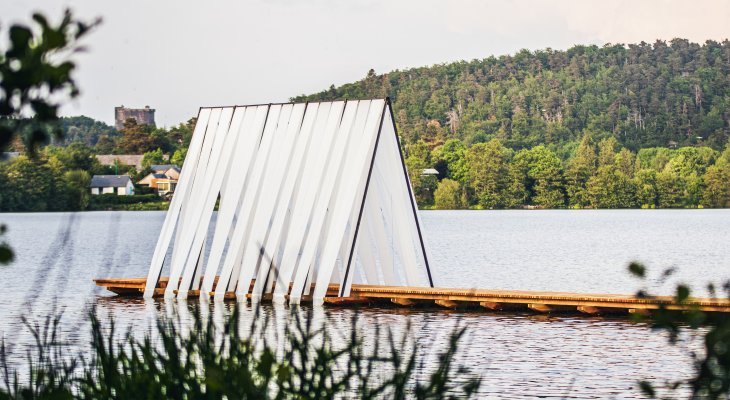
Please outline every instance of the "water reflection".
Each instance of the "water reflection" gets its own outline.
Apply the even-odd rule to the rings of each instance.
[[[637,255],[651,266],[680,266],[678,278],[699,287],[711,276],[721,281],[730,277],[727,255],[730,250],[730,210],[696,210],[692,211],[604,212],[424,212],[423,219],[433,258],[435,281],[444,286],[631,293],[637,288],[625,272],[626,263]],[[640,379],[676,380],[687,376],[691,369],[689,352],[700,343],[689,336],[681,346],[669,346],[664,336],[624,319],[523,314],[389,308],[346,309],[302,307],[300,311],[311,313],[313,321],[331,326],[338,335],[348,336],[354,315],[365,334],[371,334],[376,327],[392,329],[397,336],[412,326],[411,336],[425,356],[435,357],[434,348],[445,343],[454,326],[461,324],[468,328],[459,361],[484,376],[483,395],[498,397],[640,397],[635,383]],[[94,306],[101,315],[113,315],[121,332],[130,329],[135,335],[147,334],[162,315],[188,320],[197,313],[210,316],[220,325],[231,314],[233,303],[157,301],[118,298],[94,286],[91,278],[103,276],[145,276],[164,213],[76,213],[2,215],[10,229],[9,240],[19,256],[15,264],[0,268],[0,333],[16,357],[34,343],[20,321],[23,316],[37,322],[50,313],[63,312],[62,335],[82,353],[90,343],[87,313]],[[254,318],[268,318],[271,338],[281,337],[292,319],[289,307],[266,305],[257,310],[244,303],[241,308],[241,329],[249,329]]]
[[[683,338],[684,344],[677,347],[669,346],[664,335],[651,332],[646,325],[633,323],[626,318],[606,317],[547,316],[543,315],[490,312],[392,308],[336,309],[303,305],[296,308],[311,318],[315,324],[323,323],[330,327],[334,336],[346,339],[353,328],[352,321],[356,316],[358,330],[368,339],[373,339],[375,327],[392,330],[396,337],[408,333],[426,360],[436,357],[435,349],[444,347],[456,326],[468,327],[457,360],[483,377],[482,395],[500,397],[592,398],[604,397],[640,398],[636,384],[639,379],[651,378],[674,380],[686,377],[690,370],[689,349],[695,349],[700,342],[690,337]],[[139,332],[149,332],[138,328],[152,324],[160,314],[177,319],[189,327],[195,314],[212,315],[217,326],[222,326],[224,319],[230,316],[235,303],[187,301],[152,301],[100,298],[96,302],[97,309],[106,315],[112,315],[126,327]],[[254,318],[266,319],[266,336],[275,343],[284,336],[286,327],[292,324],[292,309],[286,306],[266,304],[257,309],[248,304],[240,304],[240,328],[249,334]],[[423,374],[429,369],[427,362]],[[435,365],[435,358],[429,361]]]

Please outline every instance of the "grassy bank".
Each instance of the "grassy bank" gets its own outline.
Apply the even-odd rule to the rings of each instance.
[[[120,196],[113,194],[104,194],[102,195],[92,195],[89,201],[88,210],[94,211],[103,210],[122,210],[135,211],[158,210],[167,210],[169,206],[169,202],[161,200],[159,196],[155,194]]]

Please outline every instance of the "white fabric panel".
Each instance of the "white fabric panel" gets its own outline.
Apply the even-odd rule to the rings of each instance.
[[[360,260],[358,267],[362,269],[366,278],[365,284],[377,285],[381,283],[378,277],[378,269],[375,260],[375,254],[377,254],[377,248],[373,247],[372,229],[370,228],[371,220],[368,216],[363,215],[363,219],[360,227],[360,231],[358,237],[357,250],[357,254]]]
[[[295,255],[299,253],[301,240],[311,219],[313,206],[321,187],[327,164],[331,156],[334,140],[342,118],[345,106],[345,102],[333,102],[329,111],[324,128],[321,132],[315,128],[308,151],[303,154],[303,163],[299,169],[293,169],[287,177],[282,202],[279,206],[289,210],[287,227],[297,227],[296,232],[291,232],[287,229],[286,236],[279,233],[285,226],[274,223],[270,243],[266,247],[276,249],[278,257],[274,260],[266,259],[268,253],[264,254],[263,264],[273,263],[273,272],[278,280],[278,295],[275,301],[281,302],[288,291],[291,274],[296,262]],[[254,296],[261,293],[257,281],[254,290]],[[284,251],[279,253],[279,242],[282,243]],[[297,182],[292,182],[294,176]],[[289,256],[289,261],[283,261]]]
[[[187,178],[192,175],[196,168],[199,159],[207,125],[211,113],[211,109],[200,109],[198,116],[197,121],[185,161],[183,165],[177,187],[177,192],[173,197],[164,221],[161,232],[154,251],[147,277],[144,295],[145,298],[151,298],[153,294],[162,269],[165,255],[169,247],[175,227],[177,221],[180,213],[181,207],[186,200],[184,195],[190,185],[191,179]]]
[[[211,159],[202,190],[204,195],[199,220],[196,229],[197,233],[194,238],[190,250],[191,255],[200,251],[207,237],[211,219],[225,177],[238,140],[237,129],[243,117],[239,114],[234,120],[234,108],[225,108],[223,112],[218,127],[217,135],[221,135],[222,143],[220,148],[211,150],[214,155]],[[182,277],[177,296],[181,299],[186,299],[196,271],[197,261],[189,257],[182,270]],[[232,134],[230,127],[234,121],[236,125]]]
[[[384,220],[391,220],[392,199],[383,195],[384,186],[383,179],[376,164],[371,182],[371,186],[366,203],[366,207],[365,214],[368,220],[368,225],[375,240],[377,252],[376,255],[380,264],[380,270],[383,276],[384,285],[399,285],[401,284],[397,278],[397,274],[394,269],[394,255],[392,242],[388,238],[385,225]]]
[[[233,107],[222,109],[208,161],[208,165],[201,179],[197,175],[192,198],[194,206],[187,213],[190,217],[190,225],[184,229],[180,245],[182,258],[173,259],[170,277],[165,293],[165,297],[174,297],[180,279],[185,273],[185,284],[182,288],[184,292],[184,298],[187,298],[187,292],[194,273],[193,269],[203,241],[207,235],[208,228],[214,205],[220,189],[220,183],[227,164],[222,169],[218,167],[221,162],[227,163],[229,156],[224,155],[223,151],[231,136],[227,135],[233,113]],[[230,149],[225,153],[230,155]],[[188,219],[184,222],[187,226]]]
[[[277,150],[274,143],[277,137],[288,134],[288,130],[300,128],[304,110],[301,114],[293,115],[298,112],[295,106],[285,105],[280,108],[276,119],[268,118],[259,148],[259,152],[267,156],[255,163],[253,172],[256,184],[251,186],[244,191],[239,208],[238,218],[245,224],[243,234],[235,243],[238,248],[238,252],[233,260],[233,265],[226,291],[230,292],[235,290],[237,283],[243,259],[245,242],[252,228],[254,217],[261,195],[261,188],[265,179],[267,166],[271,164],[270,158]],[[246,282],[246,288],[250,287],[250,282]],[[225,289],[221,285],[221,290]]]
[[[340,122],[344,108],[344,102],[333,102],[320,105],[316,123],[310,136],[310,140],[306,147],[298,143],[297,148],[302,154],[296,154],[293,158],[277,202],[278,211],[274,216],[270,232],[265,244],[265,249],[262,253],[261,265],[270,268],[260,268],[251,298],[257,300],[264,290],[263,282],[267,275],[271,276],[266,282],[271,282],[274,276],[278,276],[280,265],[273,263],[279,250],[285,220],[289,214],[290,204],[294,214],[301,213],[306,218],[310,215],[314,200],[320,186],[324,167],[329,156],[334,134]]]
[[[201,296],[208,297],[208,293],[213,290],[213,285],[227,241],[231,234],[234,217],[248,179],[251,166],[255,160],[269,106],[259,106],[257,107],[237,107],[234,116],[234,123],[237,115],[245,114],[238,130],[232,122],[231,133],[239,136],[235,151],[235,155],[231,161],[225,182],[226,196],[221,199],[211,250],[206,266],[204,278],[201,290]]]
[[[211,112],[197,165],[195,169],[191,170],[192,176],[192,180],[184,193],[182,193],[184,199],[186,199],[181,208],[180,215],[178,219],[170,265],[170,275],[172,273],[174,266],[179,265],[181,257],[185,257],[181,243],[190,229],[186,222],[189,224],[192,212],[191,210],[195,208],[195,199],[196,193],[200,191],[195,189],[200,183],[200,176],[206,170],[210,154],[210,150],[215,138],[215,134],[222,109],[220,108],[214,108]]]
[[[221,300],[227,291],[237,283],[237,270],[242,257],[242,245],[250,227],[251,215],[256,205],[261,184],[261,178],[265,169],[272,146],[274,134],[279,126],[285,127],[289,122],[290,118],[295,118],[296,107],[290,105],[284,106],[272,105],[269,110],[257,154],[246,188],[242,193],[241,204],[236,225],[234,229],[215,291],[215,298]]]
[[[340,283],[340,296],[348,296],[353,283],[397,285],[418,285],[424,282],[423,266],[427,267],[427,256],[420,235],[418,217],[388,103],[384,100],[353,101],[201,109],[178,189],[165,220],[150,266],[145,296],[152,297],[169,246],[174,234],[170,276],[164,296],[172,297],[179,285],[178,298],[187,298],[188,289],[201,287],[201,296],[206,298],[215,285],[215,298],[219,300],[233,290],[240,300],[246,298],[252,278],[256,277],[251,297],[255,302],[265,293],[273,291],[274,301],[283,302],[291,284],[290,304],[295,304],[314,287],[314,304],[322,304],[329,283]],[[210,244],[207,238],[214,207],[220,195],[219,212]],[[205,256],[207,244],[211,246],[207,261]],[[218,283],[214,283],[219,267],[221,271]]]
[[[413,213],[409,203],[410,199],[407,190],[404,186],[405,179],[400,159],[400,154],[390,114],[386,112],[381,140],[382,141],[376,161],[383,165],[383,170],[391,172],[383,176],[387,185],[387,192],[393,199],[392,223],[394,230],[394,240],[406,277],[406,285],[417,286],[421,283],[417,271],[418,263],[413,238],[418,238],[418,233],[415,223],[409,223],[413,218]]]
[[[329,231],[332,238],[328,238],[322,253],[322,258],[318,269],[313,298],[314,304],[322,304],[336,259],[342,241],[336,239],[342,238],[346,228],[346,224],[358,199],[363,195],[363,188],[373,153],[375,142],[386,103],[382,100],[373,100],[367,120],[362,130],[356,129],[361,134],[354,138],[356,144],[348,152],[347,163],[344,168],[348,178],[342,181],[337,193],[335,207],[332,211],[331,227]],[[350,234],[355,234],[353,229]]]
[[[206,131],[206,137],[199,163],[194,175],[193,181],[187,201],[182,210],[179,223],[186,229],[178,229],[180,237],[176,239],[175,247],[173,251],[168,285],[165,290],[165,298],[175,297],[173,292],[177,289],[184,265],[189,257],[191,244],[198,231],[194,228],[198,225],[199,217],[202,211],[203,193],[201,189],[204,184],[206,175],[210,167],[211,152],[220,148],[223,135],[219,135],[218,126],[222,117],[223,109],[213,109],[211,120]]]
[[[289,274],[296,270],[293,281],[289,303],[298,303],[307,282],[310,268],[314,261],[322,233],[326,228],[325,224],[328,214],[329,205],[341,176],[352,134],[358,112],[363,120],[366,116],[371,102],[365,101],[348,101],[338,130],[335,135],[331,158],[328,161],[326,171],[316,197],[311,217],[311,222],[307,224],[307,215],[292,215],[291,229],[282,261],[283,269],[275,289],[274,298],[283,298],[286,294],[287,287],[290,280]]]
[[[269,147],[267,159],[261,164],[256,164],[259,167],[263,166],[263,170],[259,171],[258,185],[253,195],[256,197],[247,197],[247,201],[253,199],[253,208],[245,210],[243,215],[247,215],[245,233],[241,238],[239,251],[234,262],[234,266],[227,289],[230,292],[236,290],[237,283],[246,286],[241,289],[247,291],[250,286],[250,278],[244,282],[240,282],[240,273],[244,260],[247,242],[256,221],[256,214],[259,213],[259,204],[267,201],[268,194],[264,191],[264,186],[271,174],[270,167],[274,162],[272,158],[278,160],[277,155],[281,155],[281,150],[277,148],[282,137],[290,137],[297,134],[301,128],[301,124],[306,106],[300,115],[292,116],[297,110],[293,108],[290,110],[284,106],[289,115],[281,115],[278,122],[270,135],[270,141],[265,145]],[[246,206],[242,203],[242,210]]]
[[[219,158],[226,136],[233,111],[233,108],[223,108],[214,134],[214,138],[208,158],[207,166],[204,171],[200,167],[196,175],[190,200],[190,208],[186,212],[185,228],[182,233],[179,251],[171,266],[170,280],[165,291],[165,297],[174,297],[180,279],[185,269],[193,264],[202,242],[204,233],[201,224],[205,223],[204,218],[207,208],[205,206],[213,176],[216,171]]]
[[[175,244],[172,254],[171,267],[170,275],[179,274],[174,270],[181,268],[182,263],[181,258],[184,258],[189,248],[183,245],[183,241],[195,233],[190,224],[193,218],[198,212],[198,203],[201,196],[200,184],[208,168],[212,148],[216,140],[217,127],[222,113],[222,108],[214,108],[211,113],[197,168],[193,172],[193,180],[185,195],[186,201],[182,208],[178,223],[179,228],[176,233]]]
[[[319,103],[308,104],[300,130],[286,130],[286,135],[279,135],[275,140],[274,151],[267,169],[260,192],[261,200],[255,210],[251,231],[245,240],[242,263],[238,279],[240,283],[236,291],[237,296],[245,296],[249,290],[249,285],[245,284],[253,279],[271,221],[271,217],[276,205],[276,200],[281,188],[285,167],[291,163],[298,166],[305,151],[318,120],[319,110]],[[298,172],[298,168],[294,171],[289,170],[289,174]],[[326,107],[325,114],[330,109]]]

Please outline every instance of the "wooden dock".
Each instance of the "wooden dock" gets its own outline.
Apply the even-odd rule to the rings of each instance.
[[[337,297],[338,285],[329,285],[325,304],[337,306],[374,305],[386,305],[408,307],[435,307],[453,309],[477,309],[495,311],[522,311],[540,313],[578,313],[591,315],[645,313],[664,307],[673,310],[697,309],[710,312],[730,313],[730,299],[710,298],[691,298],[681,304],[677,304],[671,296],[639,297],[628,295],[594,294],[500,290],[409,287],[365,285],[352,284],[351,297]],[[109,278],[94,280],[96,284],[121,296],[142,297],[146,278]],[[154,296],[159,297],[163,295],[168,280],[164,276],[159,282]],[[191,290],[188,297],[195,298],[200,297],[200,291]],[[236,299],[234,292],[227,292],[225,299]],[[304,295],[302,302],[312,301]],[[271,297],[264,297],[264,302]]]

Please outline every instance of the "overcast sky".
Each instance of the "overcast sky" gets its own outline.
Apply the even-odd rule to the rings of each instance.
[[[65,115],[84,115],[112,123],[114,106],[142,107],[148,105],[155,108],[158,125],[174,125],[196,114],[199,106],[278,102],[297,94],[310,93],[362,78],[371,67],[379,73],[424,65],[513,53],[523,48],[532,50],[544,48],[565,49],[575,44],[626,43],[683,37],[700,43],[708,39],[721,40],[730,37],[730,0],[629,0],[509,1],[475,0],[449,1],[413,0],[364,0],[174,1],[152,0],[98,1],[4,0],[0,19],[5,29],[9,21],[28,21],[32,11],[41,10],[56,21],[66,5],[85,18],[101,16],[105,22],[86,41],[90,52],[79,57],[78,79],[83,95],[63,110]]]

